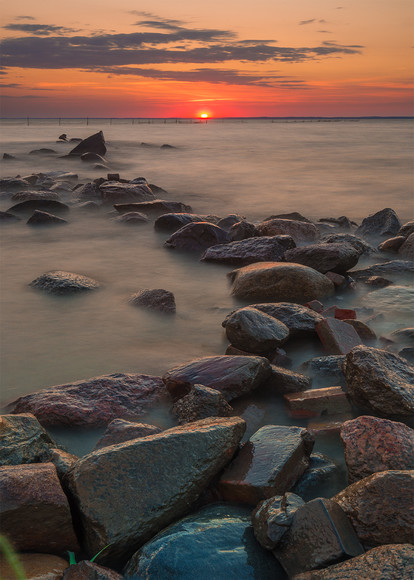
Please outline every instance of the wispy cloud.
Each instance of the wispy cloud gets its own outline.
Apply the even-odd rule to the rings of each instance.
[[[326,20],[324,19],[320,19],[314,18],[312,19],[299,21],[299,25],[306,25],[314,23],[326,23]]]
[[[35,20],[37,19],[32,16],[24,15],[20,15],[22,16],[18,16],[14,19],[19,20]]]
[[[50,25],[44,24],[29,24],[11,23],[3,26],[4,29],[26,33],[41,36],[48,36],[52,34],[57,34],[61,35],[69,33],[78,32],[78,30],[65,27],[61,26]]]

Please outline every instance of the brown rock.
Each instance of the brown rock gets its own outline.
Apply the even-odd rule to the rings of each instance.
[[[106,151],[105,141],[104,136],[102,131],[97,132],[99,133],[94,134],[83,140],[70,151],[68,155],[75,156],[80,156],[84,153],[91,152],[96,153],[99,155],[105,155]]]
[[[389,238],[383,242],[378,246],[378,250],[384,252],[397,252],[406,239],[404,236],[397,236],[395,237]]]
[[[297,373],[282,367],[272,364],[272,373],[269,379],[263,386],[263,390],[274,392],[279,394],[296,393],[300,391],[304,391],[311,388],[311,379],[302,374]]]
[[[308,335],[315,332],[315,325],[324,318],[315,311],[299,304],[288,302],[274,302],[270,303],[258,303],[250,306],[284,323],[288,328],[291,336]]]
[[[414,261],[414,233],[413,233],[408,236],[404,242],[400,247],[398,251],[403,260],[407,260]]]
[[[26,580],[61,580],[63,576],[63,572],[68,566],[68,562],[64,559],[56,555],[46,554],[29,553],[27,554],[18,554],[18,559],[25,573]],[[0,577],[4,580],[15,580],[16,576],[6,559],[4,555],[0,554]]]
[[[89,561],[83,560],[77,564],[69,566],[65,571],[62,580],[122,580],[123,576],[122,576],[113,570]]]
[[[130,212],[142,212],[154,214],[164,214],[174,212],[183,213],[192,211],[191,207],[180,202],[172,201],[167,201],[159,199],[155,199],[155,200],[125,204],[114,204],[115,210],[122,214]]]
[[[201,257],[201,261],[212,261],[217,263],[232,264],[238,266],[242,266],[257,262],[280,261],[287,249],[295,247],[295,242],[291,236],[264,236],[260,237],[253,237],[239,241],[233,241],[229,243],[222,243],[208,248]]]
[[[179,424],[189,423],[210,417],[229,417],[233,409],[226,401],[224,397],[219,391],[203,385],[194,385],[189,393],[175,402],[172,411],[177,418]]]
[[[32,226],[45,225],[64,225],[68,223],[67,221],[61,218],[50,213],[38,210],[35,210],[31,217],[27,220],[27,224]]]
[[[377,338],[375,333],[368,325],[363,322],[359,320],[351,319],[343,319],[343,323],[344,322],[353,326],[362,341],[367,342],[374,342]]]
[[[295,418],[310,417],[315,417],[328,414],[331,415],[336,415],[350,412],[351,410],[348,400],[344,391],[338,386],[314,389],[304,391],[297,393],[285,394],[284,398],[291,416]]]
[[[1,439],[0,452],[0,465],[15,465],[47,461],[51,454],[51,448],[56,447],[55,443],[38,421],[32,414],[26,413],[17,415],[6,415],[0,416],[0,435]]]
[[[152,201],[156,198],[146,183],[127,183],[110,181],[101,184],[99,187],[102,197],[103,203],[114,204],[118,204],[134,202]]]
[[[258,235],[263,236],[290,235],[296,243],[301,242],[313,242],[318,240],[320,236],[318,228],[313,223],[296,220],[276,218],[274,219],[266,220],[257,225]]]
[[[55,466],[59,480],[63,481],[62,480],[66,474],[73,466],[79,458],[76,456],[63,450],[56,448],[52,448],[48,460],[50,462]]]
[[[338,288],[342,286],[343,286],[346,281],[346,277],[342,275],[332,271],[329,271],[324,274],[333,282],[333,284]]]
[[[134,439],[156,434],[163,430],[158,427],[142,423],[131,422],[120,419],[115,419],[110,422],[103,436],[99,439],[93,450],[97,450],[107,446],[122,443]]]
[[[318,335],[326,351],[331,354],[338,355],[343,355],[348,353],[353,348],[362,342],[357,332],[352,326],[334,318],[328,317],[317,324],[315,328]]]
[[[364,218],[361,224],[356,231],[356,235],[366,238],[372,238],[389,237],[397,234],[397,233],[401,227],[401,224],[394,210],[390,208],[386,208],[366,218]]]
[[[121,215],[116,218],[115,217],[115,221],[127,225],[141,225],[149,222],[149,218],[143,213],[139,212],[129,212]]]
[[[97,289],[101,286],[100,283],[93,279],[80,274],[63,271],[50,271],[38,277],[29,284],[31,286],[52,294],[63,295],[89,291]]]
[[[285,252],[284,259],[288,262],[298,263],[312,268],[324,274],[330,271],[340,274],[345,273],[357,264],[360,256],[359,252],[351,245],[346,243],[322,243],[318,244],[312,244],[297,248],[290,249]]]
[[[211,246],[228,242],[228,233],[223,229],[211,223],[205,222],[191,222],[179,229],[168,238],[164,244],[164,246],[169,248],[200,252],[204,251]]]
[[[310,432],[315,436],[322,434],[339,434],[342,427],[345,422],[353,419],[352,414],[348,414],[340,415],[335,415],[325,418],[327,419],[322,418],[314,420],[309,421],[307,427]]]
[[[141,306],[153,310],[161,312],[172,313],[176,313],[176,307],[174,294],[172,292],[162,289],[145,289],[131,296],[128,302],[134,306]]]

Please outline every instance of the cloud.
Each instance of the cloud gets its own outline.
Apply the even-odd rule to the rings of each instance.
[[[312,19],[299,21],[299,25],[307,25],[313,23],[326,23],[326,20],[324,19],[318,19],[314,18]]]
[[[18,16],[14,19],[19,20],[35,20],[37,19],[31,16],[27,16],[21,15],[23,16]]]
[[[52,34],[64,34],[68,33],[77,32],[77,30],[60,26],[51,25],[43,24],[25,24],[11,23],[2,27],[5,29],[20,32],[28,33],[41,36],[48,36]]]

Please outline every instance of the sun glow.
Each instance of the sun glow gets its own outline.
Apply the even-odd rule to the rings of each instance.
[[[202,119],[207,119],[209,117],[208,113],[201,113],[200,116]]]

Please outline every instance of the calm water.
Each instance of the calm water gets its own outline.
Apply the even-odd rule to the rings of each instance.
[[[241,304],[232,297],[226,275],[232,268],[199,262],[196,256],[171,251],[162,246],[168,235],[155,232],[152,223],[133,228],[111,221],[108,209],[97,215],[84,215],[72,209],[67,227],[34,230],[23,222],[1,228],[1,381],[3,402],[44,387],[113,372],[136,372],[160,375],[173,366],[199,356],[223,354],[227,345],[221,324],[227,313]],[[80,161],[28,155],[31,150],[46,147],[65,154],[72,146],[55,141],[60,134],[84,138],[102,128],[107,142],[110,169],[129,179],[141,176],[169,191],[166,198],[190,204],[196,213],[224,216],[236,212],[257,223],[271,214],[298,211],[312,219],[345,215],[359,222],[362,218],[385,207],[394,207],[403,223],[413,217],[412,120],[361,120],[353,122],[232,122],[135,124],[122,122],[61,123],[37,121],[28,126],[17,122],[2,122],[2,150],[19,158],[2,163],[2,176],[26,175],[38,171],[73,170],[83,183],[106,172],[91,169]],[[90,275],[104,284],[103,290],[86,295],[71,297],[52,297],[29,288],[28,283],[44,272],[57,269]],[[143,288],[165,288],[176,294],[177,316],[168,317],[133,308],[125,302],[129,295]],[[289,423],[279,401],[262,402],[266,422]],[[291,350],[296,364],[322,352],[312,345]],[[391,313],[383,323],[385,331],[402,325]],[[343,304],[359,305],[360,295],[339,297]],[[13,205],[3,199],[1,210]],[[163,144],[173,145],[176,149],[160,149]],[[141,147],[142,141],[154,147]]]

